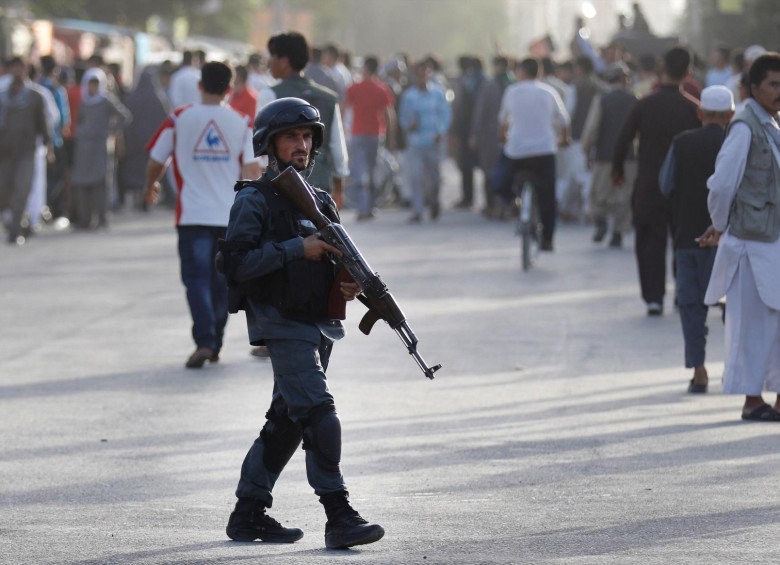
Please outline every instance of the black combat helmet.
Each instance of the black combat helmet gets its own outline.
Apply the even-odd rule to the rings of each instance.
[[[312,149],[312,155],[316,155],[318,149],[322,146],[324,138],[324,125],[321,121],[319,111],[303,99],[292,97],[285,97],[273,101],[265,105],[256,116],[254,124],[253,142],[254,156],[267,155],[270,142],[274,135],[287,129],[298,127],[312,127],[313,132]]]

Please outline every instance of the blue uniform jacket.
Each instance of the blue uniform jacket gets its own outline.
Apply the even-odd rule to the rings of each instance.
[[[253,243],[253,249],[236,253],[241,262],[233,273],[233,278],[240,283],[268,274],[283,267],[287,262],[304,257],[303,238],[297,237],[280,243],[270,239],[272,217],[265,198],[257,188],[249,186],[238,192],[231,210],[226,237],[227,242]],[[250,344],[259,345],[267,339],[297,339],[319,344],[323,335],[333,340],[341,339],[345,334],[343,326],[338,319],[322,323],[305,323],[285,318],[275,307],[260,302],[249,295],[246,299],[246,316]],[[267,173],[263,180],[269,179]]]

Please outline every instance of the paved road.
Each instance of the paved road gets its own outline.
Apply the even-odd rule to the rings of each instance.
[[[537,268],[525,274],[519,269],[519,246],[508,223],[489,222],[473,213],[446,211],[437,225],[407,226],[404,211],[388,211],[370,225],[344,219],[352,236],[404,308],[426,361],[445,365],[433,382],[425,379],[386,325],[365,338],[356,328],[361,306],[350,306],[347,339],[336,346],[329,374],[344,428],[343,467],[356,508],[388,531],[380,543],[343,552],[323,549],[324,513],[306,483],[302,453],[295,454],[276,490],[275,518],[306,530],[304,539],[293,545],[230,543],[223,534],[241,461],[261,425],[272,385],[269,363],[250,357],[243,318],[231,318],[223,360],[198,372],[183,369],[191,348],[188,312],[178,277],[174,235],[169,212],[157,210],[146,216],[120,216],[108,232],[93,234],[45,232],[21,249],[0,247],[0,345],[0,563],[366,563],[379,564],[772,562],[778,559],[780,504],[774,498],[778,483],[778,427],[739,422],[739,398],[720,395],[723,331],[716,312],[711,313],[711,394],[695,397],[684,394],[689,374],[682,366],[682,340],[676,313],[649,320],[639,299],[630,238],[624,251],[593,247],[585,226],[562,226],[554,254],[545,254]]]

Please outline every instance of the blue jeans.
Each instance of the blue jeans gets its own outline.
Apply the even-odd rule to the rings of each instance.
[[[325,405],[334,405],[334,400],[328,388],[325,374],[333,344],[329,338],[322,336],[319,345],[309,341],[272,339],[266,340],[274,373],[274,384],[272,400],[269,412],[281,416],[286,416],[294,423],[304,425],[313,409]],[[235,496],[261,499],[269,508],[273,500],[271,492],[286,462],[275,472],[269,469],[264,459],[265,451],[264,439],[261,435],[256,439],[245,458]],[[346,489],[341,471],[324,469],[312,449],[306,449],[306,468],[308,482],[318,496]],[[338,437],[331,438],[340,446],[341,437],[339,430]]]
[[[178,244],[181,278],[186,290],[187,299],[193,321],[192,335],[197,347],[208,347],[216,353],[221,350],[224,331],[228,316],[227,301],[227,283],[225,277],[215,270],[214,261],[217,250],[217,239],[225,237],[226,228],[211,226],[187,226],[178,226]]]
[[[705,360],[705,349],[708,330],[706,323],[708,308],[704,303],[704,298],[711,274],[716,251],[716,248],[684,248],[675,250],[676,276],[676,293],[685,344],[685,368],[693,368],[703,365]]]
[[[374,180],[374,171],[376,167],[379,144],[379,137],[370,135],[354,135],[350,142],[349,152],[351,177],[358,194],[358,205],[357,210],[359,214],[367,214],[373,210],[375,193]]]

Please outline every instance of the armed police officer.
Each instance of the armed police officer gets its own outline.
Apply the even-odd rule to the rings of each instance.
[[[326,511],[325,543],[328,548],[342,548],[375,542],[385,534],[381,526],[367,523],[349,504],[345,482],[340,470],[341,426],[325,374],[334,341],[344,337],[344,330],[334,311],[361,291],[355,282],[336,282],[337,269],[328,254],[338,255],[338,250],[318,238],[314,226],[292,203],[273,189],[271,180],[291,165],[306,178],[314,164],[313,159],[323,142],[325,129],[317,109],[300,98],[281,98],[265,105],[255,119],[253,141],[255,156],[269,155],[266,173],[256,181],[240,181],[236,186],[237,192],[221,253],[222,267],[230,283],[230,310],[245,309],[250,343],[267,346],[274,373],[272,401],[262,431],[245,457],[236,493],[238,500],[227,525],[227,536],[237,541],[295,542],[304,535],[299,528],[285,528],[265,513],[271,506],[273,485],[302,440],[306,456],[307,478]],[[325,191],[314,189],[318,209],[332,221],[339,221],[335,202]]]

